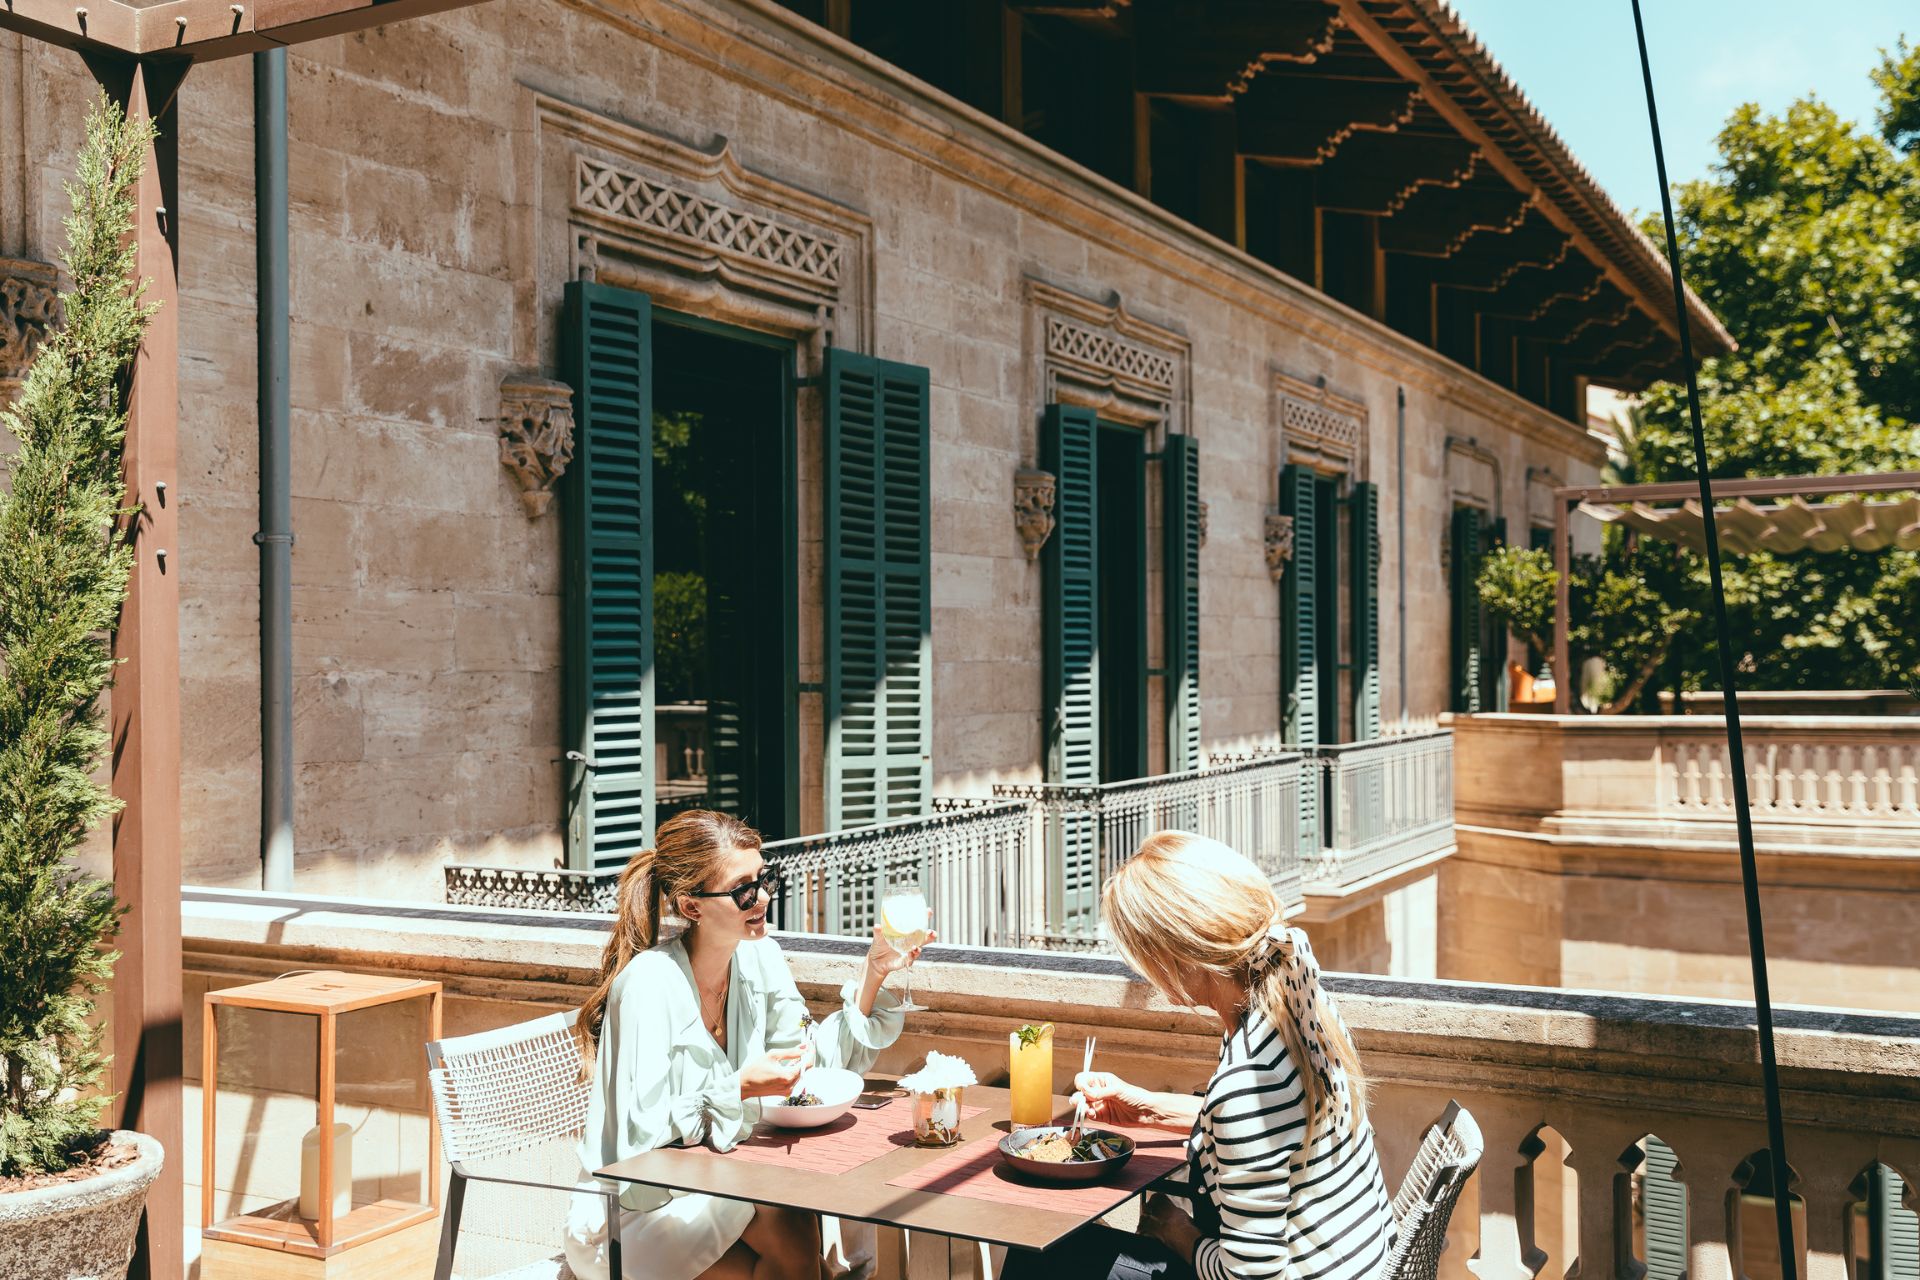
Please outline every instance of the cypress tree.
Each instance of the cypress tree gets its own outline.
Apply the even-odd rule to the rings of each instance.
[[[153,309],[133,275],[133,195],[152,127],[130,122],[103,95],[89,111],[66,227],[64,320],[37,351],[16,403],[0,416],[18,444],[0,488],[0,1177],[59,1171],[85,1160],[97,1146],[106,1060],[93,1010],[118,955],[108,948],[121,911],[109,885],[82,872],[72,857],[90,830],[115,809],[115,800],[95,779],[107,741],[99,704],[113,677],[108,637],[126,595],[133,554],[121,531],[127,511],[122,476],[125,378]]]

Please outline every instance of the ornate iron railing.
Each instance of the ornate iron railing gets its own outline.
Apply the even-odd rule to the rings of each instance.
[[[994,787],[995,798],[1031,803],[1037,828],[1034,853],[1019,884],[1034,927],[1026,945],[1055,949],[1096,949],[1102,945],[1098,895],[1107,878],[1152,832],[1176,828],[1215,838],[1246,854],[1267,872],[1283,902],[1292,907],[1301,900],[1302,869],[1299,842],[1301,763],[1297,755],[1275,755],[1181,773],[1093,786],[1050,784],[1002,784]]]
[[[448,905],[608,913],[614,912],[618,873],[552,869],[527,869],[489,866],[451,865],[444,867],[444,898]]]
[[[1322,847],[1306,859],[1309,889],[1342,888],[1442,851],[1454,842],[1452,734],[1445,729],[1431,732],[1375,739],[1357,743],[1317,747],[1312,751],[1313,766],[1322,773]]]
[[[766,857],[785,878],[773,919],[779,928],[797,932],[861,936],[873,930],[879,900],[891,878],[912,877],[923,888],[942,942],[974,946],[1027,946],[1027,901],[1015,890],[1027,871],[1032,823],[1028,804],[1007,802],[945,807],[933,814],[856,829],[786,840],[766,845]]]

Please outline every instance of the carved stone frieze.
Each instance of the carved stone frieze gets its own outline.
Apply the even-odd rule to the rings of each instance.
[[[1273,375],[1274,406],[1277,423],[1289,460],[1341,472],[1355,480],[1365,479],[1367,410],[1365,404],[1337,394],[1325,385],[1324,380],[1310,382],[1276,371]]]
[[[1028,559],[1035,560],[1053,529],[1056,486],[1056,476],[1046,471],[1030,468],[1019,468],[1014,474],[1014,521]]]
[[[1265,517],[1263,535],[1265,556],[1270,578],[1277,583],[1284,575],[1288,564],[1292,560],[1294,543],[1294,517],[1270,512]]]
[[[572,459],[575,443],[571,388],[564,383],[539,377],[515,376],[502,381],[499,421],[501,462],[516,479],[528,518],[537,518],[550,508],[554,486]]]
[[[1186,336],[1133,315],[1117,296],[1108,302],[1095,301],[1031,277],[1026,282],[1031,327],[1029,331],[1030,407],[1036,416],[1049,403],[1072,403],[1094,408],[1103,418],[1123,424],[1173,432],[1185,431],[1190,397],[1190,345]]]
[[[0,400],[10,399],[25,374],[40,345],[61,320],[57,269],[51,265],[32,261],[0,258]]]

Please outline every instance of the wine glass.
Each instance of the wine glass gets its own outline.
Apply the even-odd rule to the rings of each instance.
[[[889,878],[880,903],[880,930],[882,939],[897,953],[905,957],[924,944],[929,938],[930,910],[918,877],[914,875],[896,875]],[[912,997],[910,965],[901,970],[905,984],[905,999],[899,1007],[908,1012],[924,1010]]]

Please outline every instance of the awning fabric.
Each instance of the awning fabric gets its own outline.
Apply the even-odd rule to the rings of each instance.
[[[1742,498],[1718,509],[1716,523],[1722,550],[1741,556],[1762,550],[1786,555],[1807,550],[1828,552],[1845,549],[1873,552],[1889,549],[1920,550],[1920,495],[1866,502],[1854,497],[1811,504],[1798,497],[1762,506]],[[1582,503],[1578,510],[1603,522],[1616,522],[1647,535],[1681,545],[1704,555],[1705,545],[1701,505],[1695,499],[1676,507],[1656,507],[1640,502],[1624,504]]]

